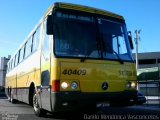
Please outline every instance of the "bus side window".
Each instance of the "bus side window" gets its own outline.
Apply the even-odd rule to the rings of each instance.
[[[15,58],[13,56],[12,63],[12,70],[14,67],[14,62]]]
[[[18,58],[19,52],[16,54],[15,61],[15,66],[17,66],[18,62]]]
[[[43,45],[42,49],[43,53],[43,58],[44,56],[45,60],[49,60],[50,58],[50,52],[49,39],[49,35],[46,34],[46,21],[44,22],[44,26],[43,37],[44,35],[43,39],[44,39],[43,43],[42,47]]]
[[[8,65],[7,68],[7,74],[9,71],[10,67],[10,63],[6,64]]]
[[[12,66],[11,64],[12,67],[12,71],[14,67],[13,62],[14,64],[14,57],[12,60]]]
[[[10,61],[8,64],[8,68],[7,69],[9,73],[10,70]]]
[[[40,37],[40,28],[39,26],[33,35],[32,42],[32,51],[34,51],[38,48]]]
[[[24,46],[20,49],[19,56],[19,63],[23,60],[24,56],[24,50],[25,46]]]
[[[32,41],[32,37],[30,37],[27,42],[26,44],[25,51],[25,58],[29,56],[31,53]]]
[[[17,55],[15,55],[14,66],[15,68],[16,64],[16,61]]]
[[[12,70],[12,59],[10,62],[10,70]]]
[[[13,65],[13,69],[15,66],[15,57],[14,55],[13,64],[12,62]]]

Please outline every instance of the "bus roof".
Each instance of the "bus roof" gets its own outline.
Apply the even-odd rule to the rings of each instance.
[[[47,13],[52,9],[51,8],[58,8],[65,9],[74,10],[86,12],[96,14],[98,14],[111,17],[119,19],[124,20],[123,16],[113,13],[108,11],[95,8],[81,5],[67,3],[57,2],[51,7],[50,6],[50,10],[48,8],[48,12]]]

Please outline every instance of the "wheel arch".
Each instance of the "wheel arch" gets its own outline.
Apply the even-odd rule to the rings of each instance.
[[[28,102],[32,107],[33,105],[33,97],[35,89],[35,84],[36,83],[32,82],[30,84],[28,98]]]

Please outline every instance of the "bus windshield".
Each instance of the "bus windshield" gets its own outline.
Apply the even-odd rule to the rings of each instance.
[[[108,20],[101,18],[97,18],[93,16],[89,16],[72,14],[67,13],[57,12],[54,18],[54,34],[55,46],[54,50],[57,57],[81,58],[85,57],[85,59],[105,59],[118,60],[131,61],[132,59],[129,45],[125,28],[125,24]]]

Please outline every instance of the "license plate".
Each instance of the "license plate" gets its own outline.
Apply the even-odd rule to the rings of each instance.
[[[101,103],[97,103],[97,107],[109,107],[110,105],[110,103],[108,102],[99,102]]]

